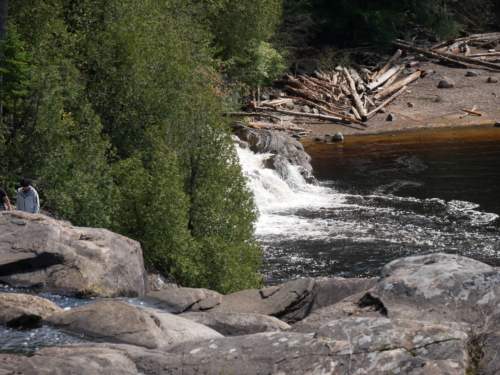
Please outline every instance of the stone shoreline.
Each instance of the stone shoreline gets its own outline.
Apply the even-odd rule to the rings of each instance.
[[[500,347],[500,269],[462,256],[439,253],[398,259],[386,265],[376,279],[304,278],[258,290],[244,290],[226,296],[206,289],[184,288],[165,283],[166,289],[153,292],[134,290],[150,308],[107,299],[71,309],[61,309],[41,297],[8,293],[0,294],[0,324],[16,327],[38,323],[88,338],[89,343],[58,346],[39,350],[31,357],[0,353],[0,374],[182,374],[472,374],[476,373],[495,374],[500,373],[500,362],[497,357]],[[51,236],[51,243],[46,241],[48,230],[55,234],[70,230],[82,234],[87,228],[68,228],[68,224],[31,214],[2,212],[0,216],[2,228],[17,228],[15,238],[2,235],[0,245],[1,263],[4,271],[19,252],[19,244],[37,243],[37,255],[58,248],[60,263],[39,264],[36,270],[18,268],[7,275],[0,273],[0,281],[15,285],[16,280],[28,280],[29,273],[39,274],[58,267],[59,279],[47,278],[43,290],[61,292],[64,284],[69,294],[74,294],[75,286],[71,282],[72,274],[63,272],[65,267],[74,268],[78,259],[68,266],[67,262],[75,253],[92,258],[109,251],[111,244],[101,237],[99,246],[84,247],[67,241],[65,236]],[[126,288],[116,289],[100,288],[88,292],[103,296],[131,295]],[[116,264],[102,280],[113,279],[121,264]],[[143,266],[137,263],[136,275],[145,274]],[[89,268],[80,270],[84,279]]]

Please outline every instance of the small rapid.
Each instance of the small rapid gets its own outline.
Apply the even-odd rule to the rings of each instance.
[[[265,248],[264,274],[268,285],[276,284],[293,278],[310,276],[377,277],[382,266],[399,257],[437,252],[458,253],[492,264],[498,264],[500,247],[499,236],[498,214],[482,211],[477,203],[455,199],[403,197],[395,194],[405,189],[419,189],[424,182],[395,173],[392,180],[388,169],[382,165],[377,173],[384,177],[373,183],[368,194],[356,194],[356,189],[338,189],[333,180],[324,180],[315,185],[305,182],[296,166],[291,165],[285,181],[274,170],[265,168],[266,161],[273,154],[255,154],[248,149],[239,148],[238,153],[243,170],[247,178],[249,188],[253,191],[260,215],[256,227],[255,235]],[[393,164],[413,175],[426,172],[427,164],[417,155],[395,155],[392,159]]]

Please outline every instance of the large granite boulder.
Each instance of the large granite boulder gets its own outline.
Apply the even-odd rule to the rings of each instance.
[[[173,343],[210,337],[223,337],[219,333],[203,325],[184,318],[155,309],[131,305],[127,303],[115,301],[103,301],[82,306],[55,314],[46,319],[44,323],[69,331],[87,335],[98,340],[113,343],[122,343],[142,346],[148,348],[164,348]]]
[[[264,315],[245,313],[208,313],[204,312],[198,313],[195,312],[182,314],[181,317],[191,320],[209,327],[225,336],[233,336],[251,334],[265,332],[278,332],[290,330],[291,326],[284,322],[274,317]]]
[[[286,283],[258,290],[254,289],[245,290],[237,292],[224,296],[219,304],[206,311],[213,313],[249,313],[274,316],[278,318],[295,309],[301,308],[307,299],[315,284],[314,278],[303,278]]]
[[[388,317],[423,321],[458,322],[467,321],[477,309],[490,309],[489,314],[493,317],[498,316],[498,306],[500,302],[500,294],[498,290],[500,282],[500,273],[498,269],[475,260],[458,255],[442,254],[435,254],[398,259],[386,265],[381,272],[381,279],[369,293],[374,298],[378,299],[386,309]]]
[[[158,309],[165,310],[171,313],[176,314],[181,313],[189,309],[193,311],[200,310],[205,310],[214,307],[220,303],[222,299],[222,295],[217,292],[201,288],[187,288],[177,287],[164,290],[153,292],[142,298],[141,300]]]
[[[56,220],[43,215],[16,211],[0,212],[0,281],[15,287],[33,287],[68,296],[90,294],[107,297],[122,296],[141,296],[149,291],[147,276],[144,268],[142,251],[138,242],[132,240],[104,229],[72,227],[69,223]]]
[[[4,324],[10,327],[30,326],[38,323],[43,319],[48,317],[55,313],[64,311],[63,310],[50,301],[40,297],[23,294],[9,293],[2,293],[0,296],[0,324]]]
[[[467,360],[467,349],[462,332],[438,325],[379,318],[351,318],[329,323],[313,334],[287,332],[273,333],[263,333],[225,338],[203,339],[174,344],[162,350],[153,350],[127,345],[89,343],[42,349],[30,358],[5,355],[0,356],[4,370],[18,374],[57,373],[72,374],[81,369],[81,374],[90,375],[105,373],[162,374],[300,374],[358,374],[373,375],[400,374],[453,375],[464,374]]]

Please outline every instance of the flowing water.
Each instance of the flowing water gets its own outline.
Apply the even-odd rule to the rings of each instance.
[[[290,178],[286,181],[281,180],[273,170],[263,168],[263,161],[271,155],[254,155],[249,150],[239,149],[240,159],[259,208],[260,217],[256,227],[256,235],[265,248],[265,264],[263,272],[269,285],[300,277],[310,276],[377,277],[382,266],[396,258],[435,252],[457,253],[471,257],[492,265],[500,266],[500,192],[500,128],[485,127],[462,129],[444,129],[366,136],[349,137],[341,144],[334,143],[306,144],[306,150],[311,155],[318,186],[305,183],[294,166],[290,168]]]

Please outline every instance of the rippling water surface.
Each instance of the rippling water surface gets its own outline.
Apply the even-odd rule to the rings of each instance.
[[[347,138],[342,144],[306,144],[306,149],[313,158],[312,163],[321,186],[313,186],[303,183],[297,170],[292,172],[289,181],[282,181],[270,170],[262,170],[262,162],[268,155],[251,155],[249,151],[241,150],[241,159],[261,212],[256,234],[266,250],[264,274],[269,285],[302,276],[329,276],[362,277],[378,276],[381,266],[399,257],[436,252],[459,253],[500,267],[499,219],[500,209],[500,128],[490,128],[444,129]]]

